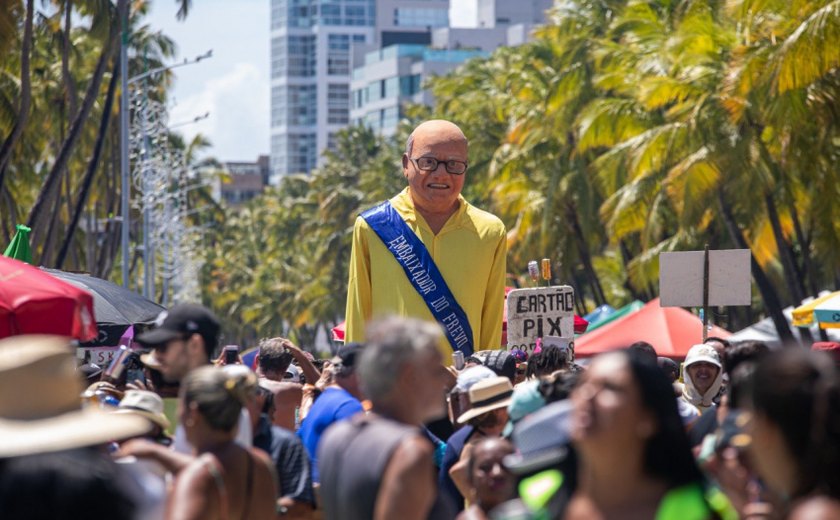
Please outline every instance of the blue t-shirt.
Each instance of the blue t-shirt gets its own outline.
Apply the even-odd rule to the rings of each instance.
[[[298,433],[309,456],[313,482],[320,482],[317,461],[317,449],[321,438],[325,430],[334,423],[351,417],[356,414],[363,411],[360,401],[345,390],[339,387],[329,387],[323,391],[313,404],[308,414],[302,422]]]

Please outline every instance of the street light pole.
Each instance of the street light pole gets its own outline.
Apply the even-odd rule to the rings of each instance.
[[[121,155],[120,162],[121,184],[121,211],[122,215],[121,230],[122,270],[122,284],[127,290],[129,286],[130,254],[129,255],[130,201],[129,162],[128,150],[129,146],[129,110],[128,71],[128,55],[127,51],[128,43],[129,2],[126,0],[122,0],[123,7],[121,15],[122,32],[120,54],[121,95],[120,104],[120,141]]]

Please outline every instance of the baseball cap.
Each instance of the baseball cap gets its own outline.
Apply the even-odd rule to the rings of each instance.
[[[209,309],[197,304],[178,304],[166,311],[161,312],[155,321],[155,328],[138,336],[135,341],[147,346],[158,345],[196,333],[200,334],[208,343],[215,343],[220,329],[219,321]]]
[[[722,364],[716,350],[712,346],[705,344],[696,344],[689,349],[685,359],[684,366],[687,367],[695,363],[702,362],[708,362],[722,369]]]

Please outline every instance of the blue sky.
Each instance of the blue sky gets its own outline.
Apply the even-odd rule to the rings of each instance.
[[[213,144],[211,154],[220,160],[255,160],[259,154],[267,154],[269,150],[270,84],[269,70],[270,24],[270,0],[195,0],[188,18],[183,23],[176,20],[177,4],[172,0],[155,0],[146,21],[154,29],[160,29],[177,43],[178,51],[175,62],[200,55],[212,48],[214,56],[197,64],[175,69],[175,84],[171,94],[170,125],[179,125],[209,111],[209,117],[201,121],[180,126],[178,130],[189,138],[200,132],[209,138]],[[475,17],[474,0],[451,0],[450,19],[468,25]]]

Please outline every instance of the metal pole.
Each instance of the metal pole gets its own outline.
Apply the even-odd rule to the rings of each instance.
[[[129,237],[130,223],[130,192],[131,186],[129,178],[129,116],[128,63],[127,53],[128,35],[129,1],[123,0],[122,31],[120,54],[121,94],[120,105],[120,162],[121,184],[121,211],[122,215],[121,230],[122,272],[122,286],[129,289],[130,251]]]
[[[704,343],[708,336],[708,328],[709,312],[708,308],[709,304],[709,245],[706,243],[704,251],[704,264],[703,287],[703,326],[702,339]]]
[[[150,200],[151,198],[149,176],[149,147],[147,131],[147,107],[142,105],[141,110],[142,132],[142,157],[143,169],[142,173],[143,177],[142,181],[143,191],[143,249],[144,271],[144,281],[143,296],[154,301],[152,256],[153,257],[150,233],[151,227],[150,223],[151,215]]]

